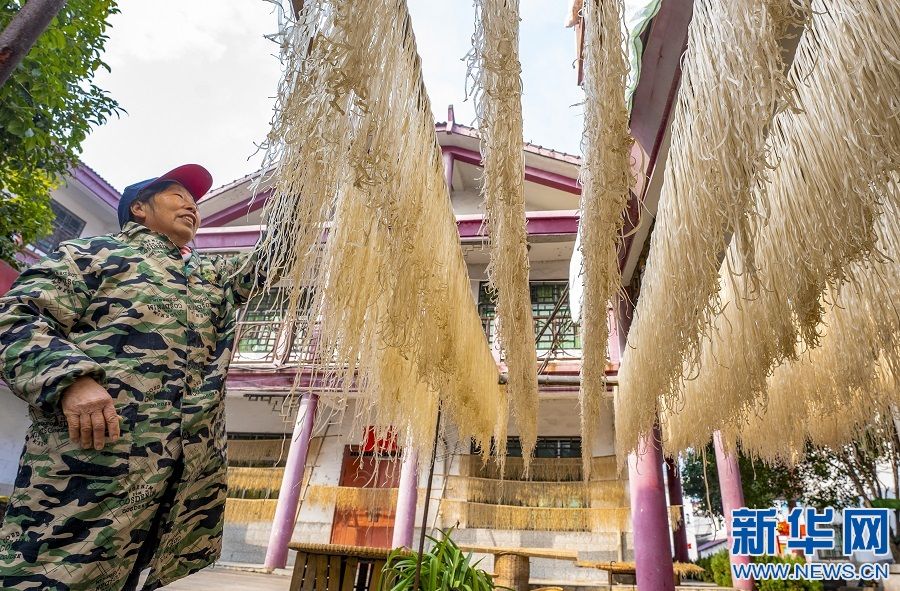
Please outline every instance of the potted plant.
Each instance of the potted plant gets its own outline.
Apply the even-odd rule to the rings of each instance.
[[[428,536],[434,545],[422,556],[419,589],[423,591],[493,591],[495,587],[493,577],[477,566],[480,561],[472,562],[472,553],[465,554],[450,537],[452,530],[443,531],[441,540]],[[378,591],[413,591],[418,558],[418,553],[399,549],[391,552],[384,567]]]

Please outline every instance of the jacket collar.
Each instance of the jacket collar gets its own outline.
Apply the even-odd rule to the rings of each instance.
[[[166,250],[169,255],[182,261],[181,249],[166,235],[156,232],[139,223],[132,221],[128,221],[122,228],[120,235],[124,237],[127,242],[142,245],[145,249],[153,251]],[[191,261],[193,263],[197,253],[192,252]]]

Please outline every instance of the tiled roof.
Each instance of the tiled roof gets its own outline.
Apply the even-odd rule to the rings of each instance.
[[[120,195],[122,194],[107,180],[101,175],[93,168],[82,161],[78,159],[78,167],[85,169],[94,175],[96,178],[107,186],[109,190]]]
[[[574,155],[548,148],[529,142],[524,142],[524,151],[579,166],[581,165],[581,156]],[[445,121],[435,123],[435,132],[453,133],[472,138],[478,138],[478,133],[476,128],[456,123],[453,119],[452,104],[447,111],[450,119],[449,124]],[[229,190],[255,178],[260,175],[261,170],[259,170],[234,180],[226,184],[211,190],[206,200],[212,199]]]
[[[529,142],[524,142],[524,151],[576,165],[581,166],[581,160],[580,156],[559,151]],[[435,125],[437,132],[454,133],[474,138],[478,138],[478,134],[477,129],[451,121],[448,128],[448,122],[437,122]]]
[[[254,179],[260,175],[263,171],[260,169],[229,182],[219,187],[211,189],[208,194],[206,200],[212,199],[220,194],[225,192],[246,182]],[[275,167],[272,167],[265,172],[271,172]]]

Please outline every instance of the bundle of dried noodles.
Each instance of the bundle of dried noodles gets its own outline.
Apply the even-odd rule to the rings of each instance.
[[[274,518],[277,501],[276,499],[251,499],[227,498],[226,501],[224,518],[225,522],[230,524],[235,523],[241,524],[257,522],[262,522],[271,523]]]
[[[802,457],[807,441],[836,449],[860,437],[865,431],[885,420],[891,421],[893,408],[900,408],[900,298],[900,275],[897,271],[900,247],[900,191],[893,185],[894,202],[887,203],[877,225],[878,247],[885,256],[874,261],[857,262],[847,270],[854,279],[853,283],[829,289],[826,299],[830,304],[818,329],[820,346],[800,353],[797,359],[778,366],[767,381],[767,400],[746,423],[738,425],[735,431],[745,451],[765,460],[791,463]],[[771,433],[784,434],[776,439]]]
[[[488,504],[448,500],[442,500],[440,514],[443,524],[448,525],[459,521],[469,528],[480,528],[514,530],[557,531],[626,531],[630,524],[630,510],[624,507],[608,508],[541,508]]]
[[[507,400],[519,432],[526,474],[537,436],[538,391],[533,321],[530,294],[524,188],[524,154],[521,100],[521,67],[519,59],[519,0],[475,0],[476,27],[469,59],[469,76],[473,77],[475,101],[484,170],[482,190],[485,205],[490,257],[487,273],[491,289],[497,301],[498,337],[505,352],[508,374]]]
[[[571,481],[583,479],[583,461],[575,458],[533,458],[531,462],[529,477],[532,481],[553,482]],[[507,458],[504,467],[493,463],[485,465],[479,456],[463,456],[465,461],[462,467],[467,475],[492,479],[511,480],[523,480],[523,459],[514,457]],[[590,481],[617,480],[616,460],[615,455],[591,457],[591,472]]]
[[[339,486],[312,485],[307,489],[304,499],[307,503],[318,505],[332,505],[341,510],[354,509],[388,512],[396,510],[398,488],[345,487]]]
[[[328,387],[360,392],[361,424],[396,427],[402,440],[421,447],[419,457],[429,457],[437,405],[455,422],[462,436],[472,436],[485,449],[498,423],[501,399],[496,370],[473,300],[444,179],[443,167],[406,3],[401,0],[377,0],[366,5],[328,0],[305,1],[296,22],[284,32],[286,75],[281,86],[266,157],[276,168],[273,192],[263,212],[269,230],[261,246],[260,266],[288,279],[287,322],[307,315],[319,325],[304,336],[305,346],[315,346],[314,370]]]
[[[865,1],[815,2],[810,27],[801,39],[790,75],[795,84],[797,110],[777,115],[769,139],[770,178],[755,189],[756,210],[765,214],[755,220],[754,269],[744,268],[737,243],[731,244],[721,271],[721,300],[726,304],[702,346],[701,369],[695,378],[684,383],[685,403],[665,416],[667,446],[671,451],[704,445],[713,430],[729,424],[739,431],[745,419],[765,403],[768,377],[778,364],[796,359],[797,352],[819,345],[823,311],[835,301],[826,289],[860,291],[861,269],[882,259],[876,239],[876,221],[881,214],[886,224],[897,224],[897,188],[893,180],[900,158],[900,117],[885,115],[897,111],[896,97],[900,84],[900,56],[895,48],[900,41],[900,7],[871,0]],[[853,338],[858,342],[878,334],[861,332]],[[872,347],[858,348],[868,354]]]
[[[555,482],[501,480],[456,476],[449,476],[446,495],[455,497],[460,495],[469,501],[481,503],[539,507],[569,507],[573,505],[588,507],[620,507],[627,504],[626,483],[622,481],[598,481],[586,483],[582,481]]]
[[[236,491],[258,490],[273,491],[276,495],[279,491],[284,469],[280,468],[238,467],[229,466],[227,473],[227,481],[229,493]],[[307,478],[312,469],[308,469],[304,476]]]
[[[672,143],[664,175],[649,257],[619,377],[620,384],[616,401],[617,452],[621,458],[636,448],[639,436],[649,434],[656,420],[659,402],[669,408],[677,402],[683,367],[694,368],[699,364],[700,343],[712,316],[718,311],[718,268],[729,236],[751,267],[753,236],[748,221],[753,204],[752,189],[766,169],[765,137],[773,117],[786,107],[791,88],[786,77],[780,42],[790,27],[803,21],[809,12],[808,0],[703,0],[696,2],[688,34],[688,49],[683,61],[681,85],[671,128]]]
[[[629,131],[629,117],[625,98],[628,67],[623,44],[623,4],[621,0],[587,0],[582,7],[585,28],[584,47],[584,128],[582,140],[583,162],[581,173],[582,194],[581,198],[580,241],[584,279],[581,325],[583,347],[580,391],[583,473],[585,480],[590,478],[592,450],[606,387],[605,371],[608,353],[609,327],[608,305],[620,288],[621,280],[618,262],[618,247],[624,222],[623,215],[633,181],[630,158],[633,141]]]
[[[514,530],[616,532],[629,531],[631,526],[630,509],[626,507],[606,508],[541,508],[486,504],[458,501],[442,500],[439,514],[445,526],[458,522],[464,527]],[[681,505],[669,507],[669,519],[672,524],[677,524],[681,518]]]

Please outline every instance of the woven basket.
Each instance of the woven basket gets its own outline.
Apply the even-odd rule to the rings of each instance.
[[[530,558],[515,554],[498,554],[495,558],[495,565],[494,570],[496,587],[508,587],[517,591],[527,591],[530,575]]]

